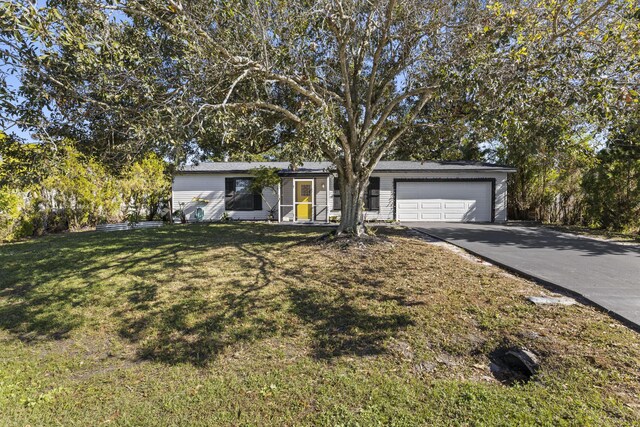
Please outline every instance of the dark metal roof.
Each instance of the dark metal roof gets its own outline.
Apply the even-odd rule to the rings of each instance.
[[[178,173],[246,173],[253,169],[261,167],[270,167],[279,169],[282,173],[329,173],[329,168],[333,165],[329,162],[306,162],[293,170],[289,162],[204,162],[196,165],[188,165],[181,168]]]
[[[253,169],[260,167],[274,167],[280,169],[283,174],[324,174],[329,173],[335,169],[331,162],[305,162],[294,170],[289,162],[204,162],[196,165],[187,165],[181,168],[177,173],[246,173]],[[461,171],[484,171],[515,172],[515,169],[507,166],[487,163],[459,161],[455,162],[411,161],[380,161],[373,171],[378,172],[417,172],[421,171],[428,172]]]

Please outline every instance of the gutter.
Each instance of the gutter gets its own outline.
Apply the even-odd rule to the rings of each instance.
[[[449,173],[454,172],[474,172],[489,173],[493,172],[506,173],[514,173],[518,170],[510,168],[487,168],[483,169],[471,168],[457,168],[455,169],[381,169],[383,170],[374,169],[372,173],[436,173],[445,172]],[[174,175],[207,174],[249,174],[250,170],[199,170],[195,171],[192,170],[188,171],[177,171]],[[284,176],[305,175],[314,174],[319,176],[323,176],[335,173],[331,171],[322,172],[317,170],[308,172],[302,171],[287,171],[280,171],[279,175]]]

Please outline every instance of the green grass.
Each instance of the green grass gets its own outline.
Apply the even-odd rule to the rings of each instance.
[[[585,306],[540,308],[527,303],[525,297],[545,292],[539,286],[461,257],[444,248],[412,238],[400,230],[379,230],[391,241],[362,248],[343,249],[316,240],[326,229],[256,224],[184,225],[130,232],[67,234],[0,246],[0,425],[421,425],[638,425],[639,405],[640,340],[638,335],[600,312]],[[507,384],[495,379],[488,368],[496,349],[512,345],[525,345],[541,356],[542,368],[530,382]]]

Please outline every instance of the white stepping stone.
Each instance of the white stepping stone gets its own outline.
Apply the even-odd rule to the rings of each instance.
[[[556,297],[534,296],[530,296],[526,298],[531,302],[537,305],[563,305],[567,306],[577,304],[577,302],[575,299],[567,297]]]

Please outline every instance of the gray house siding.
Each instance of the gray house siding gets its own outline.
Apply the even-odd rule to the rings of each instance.
[[[204,211],[204,221],[215,221],[220,219],[225,211],[225,175],[200,174],[192,175],[177,175],[173,182],[172,201],[174,209],[180,209],[180,204],[184,203],[185,213],[189,221],[195,220],[195,211],[200,206]],[[268,204],[263,201],[262,210],[240,211],[226,211],[231,218],[245,220],[266,220],[269,216]],[[277,195],[270,190],[265,190],[263,195],[272,206],[277,202]],[[250,174],[234,174],[227,177],[250,177]],[[204,199],[209,202],[194,202],[194,198]]]
[[[413,172],[373,173],[372,177],[380,177],[380,211],[366,211],[365,216],[366,220],[386,221],[395,219],[395,207],[394,180],[399,179],[434,179],[438,178],[447,179],[460,179],[458,180],[484,178],[495,179],[495,206],[494,213],[496,222],[505,222],[507,219],[507,172],[457,172],[442,172],[438,173],[426,172]],[[329,189],[329,198],[331,205],[330,216],[340,217],[340,210],[336,210],[333,205],[333,181],[334,177],[332,177]]]
[[[421,165],[417,162],[381,162],[381,168],[371,176],[380,178],[379,211],[365,211],[365,220],[394,220],[397,216],[396,184],[403,180],[448,180],[465,181],[490,180],[493,184],[494,192],[492,196],[492,216],[496,222],[504,222],[507,218],[507,175],[514,170],[504,167],[481,167],[445,166],[451,169],[439,169],[446,167],[438,164]],[[250,169],[255,164],[211,163],[191,167],[174,178],[172,197],[174,209],[178,209],[183,202],[188,220],[193,220],[196,208],[200,207],[205,211],[204,220],[219,220],[225,213],[225,177],[251,177],[250,173],[243,173],[240,168]],[[300,179],[314,179],[314,221],[324,222],[331,218],[340,216],[340,210],[333,206],[333,190],[335,177],[331,175],[327,176],[318,168],[323,167],[327,170],[324,164],[304,163],[309,169],[295,176]],[[279,221],[294,221],[294,175],[281,177]],[[262,210],[250,211],[226,211],[231,218],[246,220],[267,220],[269,215],[268,204],[273,205],[278,203],[277,194],[265,189],[264,196],[269,203],[263,202]],[[208,202],[195,202],[194,198],[204,199]],[[279,167],[285,168],[287,164],[275,164]],[[403,167],[407,170],[389,169]]]
[[[315,189],[314,203],[315,219],[317,221],[325,222],[328,220],[327,191],[328,191],[326,183],[327,181],[326,177],[319,177],[315,179],[314,185]]]

